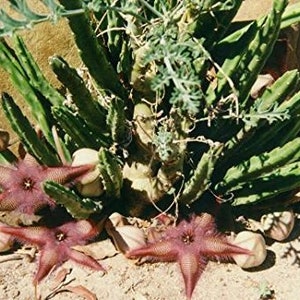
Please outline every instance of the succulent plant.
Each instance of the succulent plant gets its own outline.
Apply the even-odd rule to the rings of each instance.
[[[130,214],[141,215],[147,207],[159,202],[170,204],[173,200],[183,205],[198,204],[216,195],[222,200],[233,194],[232,203],[233,207],[256,206],[259,202],[264,206],[277,205],[276,198],[287,192],[293,192],[298,186],[300,140],[298,136],[300,126],[295,120],[299,107],[299,73],[294,69],[283,74],[254,101],[250,95],[251,89],[271,53],[281,29],[297,21],[298,4],[286,9],[287,1],[275,1],[269,14],[237,29],[233,19],[242,1],[207,1],[201,4],[196,1],[167,1],[163,2],[123,1],[116,3],[109,1],[61,1],[61,5],[51,0],[44,2],[49,10],[49,15],[41,15],[15,1],[11,1],[12,7],[23,14],[23,20],[8,19],[8,15],[2,11],[1,20],[4,25],[1,30],[3,37],[20,28],[52,18],[67,17],[82,59],[97,89],[93,91],[87,87],[89,83],[61,57],[50,57],[51,67],[70,95],[72,104],[66,106],[66,97],[55,89],[44,76],[20,37],[14,34],[12,47],[4,39],[0,46],[0,61],[23,96],[42,132],[44,140],[40,138],[10,95],[3,94],[2,103],[6,116],[28,152],[43,164],[59,165],[62,155],[69,163],[73,152],[81,148],[90,148],[99,152],[99,167],[105,192],[99,198],[109,204],[113,198]],[[8,155],[9,150],[4,150],[1,155]]]
[[[216,230],[214,220],[209,214],[205,214],[198,216],[193,216],[190,221],[183,220],[175,227],[169,227],[160,235],[158,239],[153,241],[147,245],[143,245],[126,253],[130,257],[144,257],[149,260],[170,262],[177,261],[184,279],[186,293],[187,299],[191,299],[196,284],[207,264],[209,259],[214,259],[220,261],[226,261],[238,255],[244,255],[248,257],[252,257],[252,251],[254,247],[250,249],[240,246],[238,242],[234,243],[229,242],[226,236],[221,234]],[[256,258],[258,256],[254,254]]]
[[[235,237],[232,243],[249,251],[251,251],[252,255],[238,254],[232,256],[234,260],[240,267],[245,269],[250,268],[256,267],[262,264],[265,260],[267,256],[266,244],[264,238],[260,233],[256,233],[249,231],[240,231]]]
[[[94,259],[76,250],[72,249],[72,246],[81,245],[85,244],[89,240],[93,239],[98,233],[98,229],[93,222],[86,220],[82,220],[75,222],[68,222],[60,226],[54,228],[38,227],[34,226],[30,227],[16,227],[0,224],[0,228],[1,234],[11,235],[20,241],[27,242],[37,245],[41,250],[38,266],[38,270],[33,281],[36,286],[51,270],[53,267],[57,267],[69,259],[73,260],[78,263],[89,267],[99,271],[100,270],[104,271],[104,268]]]
[[[36,12],[23,1],[10,0],[12,8],[18,12],[19,19],[13,18],[3,10],[0,11],[0,66],[5,69],[30,110],[31,116],[26,115],[8,93],[2,93],[2,105],[5,115],[26,151],[42,165],[52,167],[71,164],[80,151],[87,148],[91,151],[94,170],[92,182],[83,182],[75,188],[68,188],[54,181],[43,181],[43,190],[74,219],[91,219],[99,221],[113,211],[132,216],[150,216],[151,212],[169,210],[174,214],[190,214],[208,207],[211,212],[216,199],[220,203],[229,202],[234,213],[272,209],[288,206],[292,196],[299,187],[300,173],[300,123],[298,119],[300,108],[300,78],[298,69],[278,72],[262,91],[254,93],[252,89],[272,53],[281,30],[300,20],[300,3],[288,7],[288,0],[274,0],[270,13],[252,22],[238,23],[233,20],[243,0],[205,0],[126,1],[98,0],[43,0],[45,13]],[[50,66],[64,88],[59,90],[51,85],[16,31],[47,21],[55,22],[60,18],[67,18],[84,66],[88,74],[86,78],[62,57],[54,56],[50,58]],[[16,154],[3,139],[0,154],[0,163],[6,166],[19,160]]]

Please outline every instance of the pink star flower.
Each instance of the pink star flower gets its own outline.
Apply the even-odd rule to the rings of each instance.
[[[170,227],[164,232],[160,238],[140,248],[131,250],[128,254],[129,257],[146,257],[151,260],[156,261],[163,261],[167,262],[178,261],[184,280],[187,299],[191,299],[195,286],[206,266],[209,259],[224,261],[230,259],[233,254],[252,254],[247,250],[230,243],[225,235],[218,232],[213,219],[209,214],[203,214],[200,216],[193,216],[189,222],[183,220],[175,227]]]
[[[49,167],[44,165],[40,165],[32,156],[26,155],[25,159],[17,162],[16,164],[7,166],[0,166],[0,191],[3,190],[0,194],[0,210],[6,210],[10,211],[14,210],[28,214],[32,214],[42,207],[46,206],[55,207],[55,201],[44,192],[43,187],[43,183],[48,180],[51,180],[61,184],[69,183],[77,179],[91,169],[91,165],[84,165],[76,167],[67,166],[53,167]]]
[[[98,236],[99,230],[93,222],[86,220],[80,220],[78,221],[71,221],[55,228],[39,227],[16,227],[0,224],[0,232],[12,235],[18,240],[24,243],[28,243],[36,245],[40,250],[38,266],[38,269],[33,281],[36,286],[51,270],[53,267],[57,267],[66,261],[70,259],[80,264],[96,270],[100,270],[104,271],[103,267],[93,258],[79,251],[72,249],[73,246],[86,244],[90,240]]]

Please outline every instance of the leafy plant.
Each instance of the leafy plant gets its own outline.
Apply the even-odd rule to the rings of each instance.
[[[142,198],[147,203],[157,202],[169,197],[169,191],[177,194],[176,198],[179,203],[190,204],[200,201],[211,190],[220,197],[233,193],[233,205],[255,204],[293,190],[297,187],[299,175],[298,169],[299,125],[294,121],[298,113],[299,99],[298,87],[299,75],[296,70],[285,73],[255,101],[250,97],[250,90],[270,54],[278,36],[282,21],[297,20],[299,5],[285,11],[287,1],[275,1],[272,11],[266,16],[232,32],[232,20],[242,1],[208,1],[202,4],[192,1],[150,2],[140,1],[78,1],[63,1],[59,4],[53,1],[43,1],[50,14],[42,15],[33,11],[25,2],[11,1],[12,7],[23,16],[22,21],[10,18],[3,10],[1,15],[2,35],[9,35],[17,29],[47,20],[56,20],[61,17],[67,17],[83,60],[98,88],[96,92],[89,90],[87,82],[61,57],[51,57],[50,63],[55,73],[72,97],[72,105],[65,106],[65,97],[49,84],[20,37],[15,35],[12,48],[4,40],[0,47],[0,58],[2,66],[11,74],[11,78],[29,106],[47,141],[45,146],[37,137],[30,124],[9,95],[3,95],[3,107],[10,122],[28,151],[41,162],[47,164],[57,164],[57,142],[53,137],[53,125],[58,133],[59,144],[68,160],[77,148],[89,147],[111,156],[116,162],[113,168],[128,168],[116,189],[114,180],[109,180],[114,171],[107,173],[102,169],[106,192],[102,197],[117,198],[124,202],[126,210],[132,210],[131,183],[135,178],[144,177],[144,186],[139,188],[141,194],[146,192],[147,196]],[[203,29],[203,24],[211,24],[211,31]],[[212,79],[207,77],[210,71],[216,72]],[[120,156],[119,149],[128,154]],[[229,57],[219,53],[230,53]],[[194,163],[188,164],[187,159]]]
[[[229,200],[234,212],[288,205],[290,197],[298,187],[300,176],[300,124],[298,120],[300,110],[299,71],[291,70],[282,74],[256,99],[251,98],[251,90],[272,52],[280,31],[300,19],[300,3],[287,7],[287,0],[275,0],[269,14],[246,24],[236,24],[233,20],[243,0],[209,1],[184,0],[152,1],[138,0],[72,0],[43,0],[46,12],[42,14],[31,9],[25,0],[20,1],[10,0],[13,9],[20,14],[18,20],[0,9],[0,36],[4,37],[0,44],[0,65],[5,69],[31,111],[34,123],[39,125],[42,135],[36,132],[13,98],[5,92],[2,96],[2,105],[7,118],[26,150],[42,164],[52,166],[71,162],[73,153],[80,148],[90,148],[98,151],[97,168],[104,192],[88,199],[76,191],[48,181],[44,183],[44,191],[76,219],[101,218],[112,210],[133,216],[148,216],[153,212],[171,209],[173,213],[194,212],[216,200],[221,203]],[[50,57],[50,65],[67,92],[61,93],[49,83],[16,31],[46,21],[56,22],[60,18],[67,18],[82,60],[89,74],[86,79],[62,57]],[[1,161],[12,164],[16,158],[14,153],[8,148],[0,153]]]

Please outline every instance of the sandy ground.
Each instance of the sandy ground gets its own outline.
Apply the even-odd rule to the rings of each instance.
[[[62,269],[72,269],[67,277],[65,282],[71,281],[70,286],[82,285],[96,296],[92,299],[129,300],[165,300],[169,299],[178,300],[185,299],[183,282],[177,263],[166,263],[144,264],[140,266],[135,265],[133,261],[126,259],[123,255],[116,252],[112,243],[109,239],[96,243],[97,251],[110,257],[101,260],[102,265],[106,268],[107,273],[95,272],[77,265],[69,261],[50,274],[38,287],[38,293],[41,300],[55,299],[60,300],[71,300],[90,299],[65,291],[55,295],[51,296],[57,275]],[[210,262],[198,282],[193,295],[193,299],[226,299],[237,300],[242,299],[257,300],[261,299],[296,300],[300,298],[300,292],[298,288],[300,280],[300,268],[294,263],[295,253],[291,253],[291,256],[285,258],[283,255],[291,245],[299,252],[300,248],[300,221],[299,218],[288,242],[281,243],[275,242],[268,246],[268,253],[266,261],[258,268],[251,270],[244,270],[232,263],[222,263]],[[34,299],[35,291],[32,281],[36,266],[35,262],[29,262],[26,258],[19,260],[14,260],[0,263],[0,300],[29,300]],[[264,290],[269,291],[272,297],[261,298]],[[9,258],[8,254],[0,259]]]
[[[105,253],[110,257],[100,260],[108,272],[104,274],[100,272],[94,272],[70,262],[66,263],[44,280],[38,288],[38,294],[41,300],[55,299],[60,300],[94,299],[127,300],[156,300],[171,299],[176,300],[185,299],[183,280],[176,263],[167,263],[145,264],[141,266],[137,266],[121,254],[116,252],[110,240],[105,240],[98,243],[99,253]],[[273,243],[268,246],[268,256],[266,261],[261,267],[254,270],[243,270],[234,264],[221,264],[210,262],[200,279],[193,294],[193,299],[225,299],[238,300],[242,299],[257,300],[262,299],[293,300],[300,299],[299,285],[300,281],[300,274],[299,265],[293,264],[295,252],[291,257],[283,258],[283,253],[292,245],[300,254],[300,222],[299,219],[289,241],[284,243]],[[8,254],[0,256],[0,300],[33,300],[35,295],[35,290],[32,284],[33,275],[36,269],[36,264],[25,258],[17,260],[4,261],[12,257]],[[42,25],[38,32],[29,32],[26,37],[35,57],[37,57],[47,75],[54,79],[47,68],[47,58],[57,52],[76,65],[78,61],[76,52],[69,50],[74,48],[68,32],[64,30],[63,26],[59,28],[59,33],[52,34],[51,25]],[[85,298],[66,291],[53,296],[53,286],[57,273],[63,268],[72,269],[66,280],[71,281],[70,286],[84,286],[94,294],[95,298]],[[261,12],[267,10],[267,6],[270,1],[263,1],[245,0],[239,18],[248,18],[257,17],[258,13],[256,9],[258,5]],[[16,96],[7,80],[0,80],[0,91],[9,91]],[[264,289],[269,291],[272,296],[261,299]],[[0,128],[5,126],[0,110]],[[0,72],[0,78],[6,78],[5,74]],[[53,45],[61,45],[53,50]],[[47,37],[42,33],[48,31]],[[4,0],[4,5],[8,2]]]

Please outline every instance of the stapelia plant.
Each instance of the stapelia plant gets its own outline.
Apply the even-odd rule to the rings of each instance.
[[[58,266],[69,259],[70,259],[78,263],[91,268],[104,271],[103,267],[95,260],[91,257],[84,254],[76,250],[72,249],[72,246],[83,245],[96,236],[99,232],[97,226],[90,221],[86,220],[80,220],[76,222],[74,221],[68,222],[60,226],[52,228],[40,227],[19,227],[21,228],[3,225],[0,226],[0,231],[15,236],[19,241],[36,244],[40,249],[38,269],[33,281],[36,286],[51,270],[53,267]]]
[[[51,167],[71,163],[73,153],[82,147],[98,151],[98,167],[102,190],[94,196],[84,197],[75,189],[70,189],[44,176],[43,191],[64,208],[66,215],[79,219],[95,218],[100,221],[107,212],[117,211],[127,215],[148,217],[157,210],[169,209],[172,213],[185,211],[193,213],[211,205],[216,198],[221,203],[229,198],[233,214],[246,214],[252,209],[272,209],[279,206],[287,206],[292,195],[297,188],[300,177],[300,124],[297,119],[300,107],[299,70],[287,70],[284,64],[273,78],[275,82],[260,93],[251,93],[251,89],[267,63],[281,30],[299,20],[300,4],[288,8],[286,0],[274,0],[269,14],[246,24],[233,22],[242,0],[208,1],[182,0],[160,1],[134,0],[130,1],[96,0],[43,0],[45,7],[43,14],[35,11],[23,1],[10,0],[13,9],[18,12],[19,19],[13,18],[5,11],[0,11],[0,35],[4,37],[0,44],[0,65],[7,71],[30,111],[32,122],[39,125],[42,135],[38,134],[12,97],[4,92],[2,96],[2,107],[9,122],[27,151],[42,165]],[[54,22],[61,17],[67,18],[86,71],[85,77],[60,56],[50,57],[51,67],[64,88],[60,92],[49,83],[16,30],[49,20]],[[13,164],[16,159],[15,154],[8,148],[0,153],[2,164]],[[170,234],[186,226],[195,226],[181,223]],[[2,199],[8,187],[2,182]],[[254,100],[253,94],[260,95]]]
[[[145,246],[133,250],[128,253],[129,256],[145,257],[156,260],[163,261],[178,261],[184,280],[187,299],[191,299],[193,291],[197,282],[205,268],[209,258],[221,261],[228,260],[235,254],[246,254],[251,255],[251,252],[238,246],[232,244],[227,240],[226,236],[219,233],[216,229],[213,218],[208,214],[204,214],[200,216],[194,216],[188,221],[183,220],[175,227],[170,227],[162,234],[160,238],[154,241]]]
[[[51,180],[63,184],[73,181],[84,174],[91,170],[91,165],[85,165],[77,167],[66,166],[58,167],[49,167],[41,165],[31,156],[27,155],[24,159],[11,166],[0,166],[0,184],[3,192],[0,195],[0,209],[9,211],[16,210],[28,214],[34,214],[39,209],[47,205],[53,208],[55,205],[55,201],[43,191],[43,183],[47,180]]]

